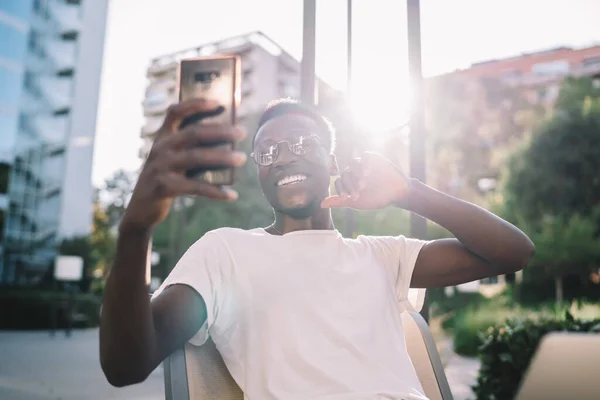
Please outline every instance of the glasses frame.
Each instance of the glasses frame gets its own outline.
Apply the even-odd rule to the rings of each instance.
[[[294,143],[290,143],[290,140],[284,140],[274,143],[269,147],[274,148],[278,150],[273,157],[272,162],[268,164],[262,164],[257,161],[257,153],[254,151],[250,153],[250,156],[256,165],[266,167],[273,165],[277,160],[280,154],[279,149],[279,144],[286,143],[289,151],[293,154],[297,156],[304,156],[310,152],[310,148],[303,154],[297,154],[292,150],[292,146],[295,145],[302,144],[302,139],[314,139],[316,143],[320,146],[322,146],[322,142],[319,136],[315,134],[308,135],[303,135],[299,137],[300,142]]]

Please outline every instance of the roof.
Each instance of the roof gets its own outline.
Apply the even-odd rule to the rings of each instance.
[[[186,49],[157,57],[151,60],[149,68],[164,66],[178,61],[183,58],[191,57],[206,56],[232,51],[241,52],[247,47],[258,46],[275,56],[280,56],[296,62],[299,62],[287,52],[277,43],[260,31],[255,31],[231,37],[217,41]]]

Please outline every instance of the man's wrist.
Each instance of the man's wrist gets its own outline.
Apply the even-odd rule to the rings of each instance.
[[[150,238],[152,235],[153,229],[152,227],[137,223],[129,218],[126,214],[119,225],[118,231],[120,236],[132,236],[146,238]]]
[[[408,178],[408,186],[407,190],[405,194],[399,201],[395,203],[396,206],[404,209],[408,211],[415,212],[419,203],[420,194],[426,185],[417,179],[415,178]]]

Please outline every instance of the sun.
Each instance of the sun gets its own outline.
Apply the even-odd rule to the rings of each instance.
[[[393,90],[393,87],[384,85],[363,84],[358,82],[351,87],[350,102],[351,108],[353,115],[357,122],[369,129],[370,133],[375,134],[384,134],[390,131],[406,124],[408,121],[410,110],[410,95],[408,90]]]

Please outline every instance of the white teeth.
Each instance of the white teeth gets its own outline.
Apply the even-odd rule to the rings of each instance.
[[[280,188],[282,186],[297,183],[305,180],[308,178],[304,175],[291,175],[293,176],[288,176],[284,178],[277,182],[277,184]]]

